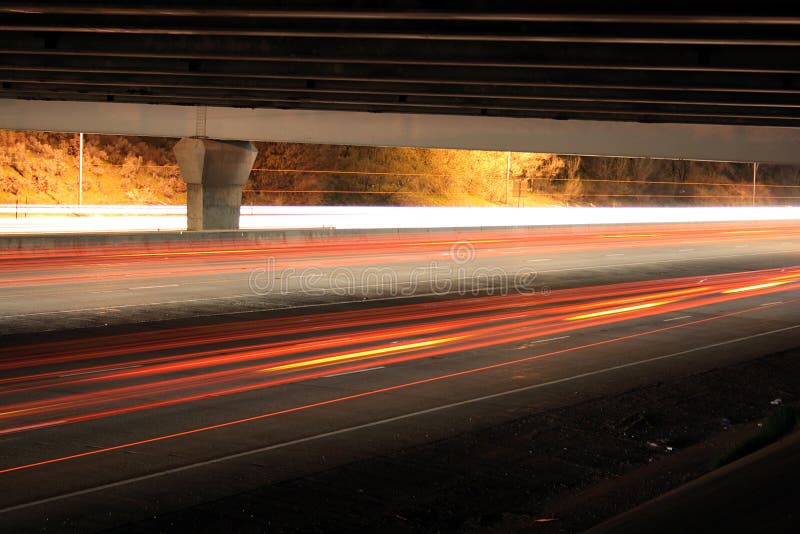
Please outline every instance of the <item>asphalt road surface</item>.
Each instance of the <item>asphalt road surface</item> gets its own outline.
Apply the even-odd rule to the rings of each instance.
[[[316,241],[141,250],[131,246],[75,251],[53,250],[7,254],[0,263],[0,328],[0,530],[90,531],[110,527],[416,444],[423,443],[585,399],[623,391],[673,375],[699,371],[796,346],[800,325],[800,226],[789,223],[760,224],[627,226],[509,232],[369,234]]]

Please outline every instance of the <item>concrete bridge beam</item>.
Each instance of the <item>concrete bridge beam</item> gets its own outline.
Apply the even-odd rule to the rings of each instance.
[[[187,227],[188,231],[213,230],[231,230],[238,229],[242,194],[242,187],[248,178],[258,151],[250,141],[224,141],[208,139],[183,138],[175,145],[174,150],[183,178],[187,185]]]

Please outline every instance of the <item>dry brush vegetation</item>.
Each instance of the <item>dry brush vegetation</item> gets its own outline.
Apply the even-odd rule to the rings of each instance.
[[[750,205],[753,201],[752,164],[641,159],[562,156],[547,154],[508,152],[295,144],[258,142],[259,154],[244,193],[244,203],[260,205],[513,205],[525,206],[572,205]],[[85,135],[83,201],[88,204],[184,204],[185,190],[172,150],[175,139]],[[0,203],[76,203],[78,199],[78,138],[77,134],[0,131]],[[800,193],[800,167],[763,165],[759,167],[755,201],[759,204],[796,204]]]

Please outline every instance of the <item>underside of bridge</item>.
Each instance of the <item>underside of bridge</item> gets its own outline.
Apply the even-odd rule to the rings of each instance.
[[[667,1],[598,3],[592,0],[565,0],[555,3],[472,0],[383,2],[364,0],[348,3],[313,0],[274,1],[140,1],[1,2],[0,15],[0,128],[53,129],[184,137],[500,149],[593,154],[787,162],[796,160],[800,115],[800,10],[769,0],[756,3]]]
[[[289,1],[79,1],[49,1],[3,2],[0,8],[0,74],[3,98],[83,100],[269,108],[312,109],[631,121],[797,126],[800,83],[800,11],[781,2],[598,2],[590,0],[527,3],[492,0],[357,2]]]

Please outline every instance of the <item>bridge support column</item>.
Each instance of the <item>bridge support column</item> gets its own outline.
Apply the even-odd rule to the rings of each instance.
[[[183,178],[187,185],[187,229],[191,231],[206,230],[225,230],[238,229],[242,192],[242,187],[248,178],[257,154],[257,150],[250,141],[221,141],[208,139],[184,138],[175,145],[174,150]]]

